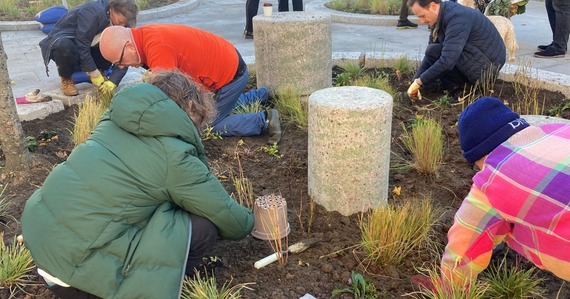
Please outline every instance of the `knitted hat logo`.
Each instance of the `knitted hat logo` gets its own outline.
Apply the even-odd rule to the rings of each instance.
[[[469,163],[473,163],[491,152],[502,143],[519,131],[529,126],[527,122],[505,105],[499,99],[491,97],[483,97],[471,104],[463,111],[459,117],[458,125],[460,142],[464,157]]]

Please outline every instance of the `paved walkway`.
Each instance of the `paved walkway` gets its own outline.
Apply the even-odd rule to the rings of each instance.
[[[426,25],[420,25],[419,29],[399,30],[395,28],[396,17],[364,16],[335,12],[324,7],[325,0],[305,0],[306,11],[317,11],[331,14],[333,22],[332,28],[333,50],[336,56],[353,56],[363,52],[398,52],[405,53],[412,58],[419,58],[423,56],[429,33]],[[232,42],[248,62],[253,62],[254,52],[253,41],[244,39],[242,33],[245,23],[245,0],[182,0],[173,7],[166,7],[159,10],[143,11],[138,25],[153,23],[174,23],[191,25],[220,35]],[[2,32],[2,38],[8,58],[8,67],[11,78],[15,83],[12,87],[15,98],[21,96],[38,87],[43,91],[59,90],[59,79],[54,63],[50,63],[50,77],[46,76],[39,48],[37,44],[45,35],[39,30],[30,29],[30,24],[10,24],[0,21],[0,29],[17,30]],[[533,57],[537,45],[551,42],[551,34],[543,2],[530,1],[526,13],[512,18],[520,48],[512,65],[528,65],[541,71],[540,75],[546,80],[559,84],[570,93],[570,54],[564,58],[548,59],[541,59]],[[24,120],[32,119],[41,115],[31,110],[40,109],[54,110],[62,109],[57,105],[31,104],[18,106],[20,117]],[[86,89],[92,88],[90,83],[80,87]],[[136,76],[137,70],[128,71]],[[417,22],[417,18],[411,16],[410,19]]]

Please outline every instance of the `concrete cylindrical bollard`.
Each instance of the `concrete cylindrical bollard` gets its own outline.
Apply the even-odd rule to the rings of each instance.
[[[393,100],[391,95],[381,90],[364,87],[331,87],[315,92],[309,98],[308,153],[308,183],[309,193],[315,202],[322,205],[329,211],[336,211],[346,216],[386,204],[388,192],[391,130]]]
[[[332,56],[331,19],[330,15],[317,13],[299,12],[281,12],[274,14],[270,17],[259,15],[253,18],[255,62],[257,81],[257,86],[264,86],[274,90],[281,86],[291,86],[305,96],[315,91],[332,86]]]

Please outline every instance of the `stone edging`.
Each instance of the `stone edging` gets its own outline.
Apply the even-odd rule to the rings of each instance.
[[[305,5],[305,11],[312,11],[323,12],[329,14],[332,22],[365,25],[390,26],[396,26],[399,16],[389,15],[374,15],[364,14],[348,13],[335,10],[329,8],[324,5],[331,0],[319,0],[315,1],[312,1],[306,4]],[[417,17],[413,15],[409,15],[409,20],[418,22],[419,21]]]
[[[200,0],[179,0],[178,2],[162,7],[140,11],[136,21],[143,22],[156,19],[168,17],[185,13],[195,8],[200,4]],[[0,32],[5,31],[22,31],[35,30],[39,28],[39,23],[35,21],[0,21]]]

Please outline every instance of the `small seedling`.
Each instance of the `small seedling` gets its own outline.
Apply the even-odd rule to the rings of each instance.
[[[274,145],[266,146],[261,146],[260,149],[265,152],[271,156],[278,158],[282,158],[283,156],[283,155],[279,153],[279,149],[277,143],[272,144]]]
[[[203,141],[210,140],[220,140],[224,138],[220,132],[216,132],[212,131],[214,130],[212,126],[208,125],[207,124],[203,131],[202,138]]]
[[[362,274],[352,271],[351,277],[348,282],[350,286],[342,289],[336,289],[332,291],[332,296],[335,296],[346,293],[349,293],[353,295],[355,299],[361,298],[362,299],[367,299],[378,298],[378,292],[374,284],[366,280]]]
[[[27,144],[28,148],[29,151],[33,152],[38,147],[38,143],[35,137],[31,136],[27,136],[26,139]]]

